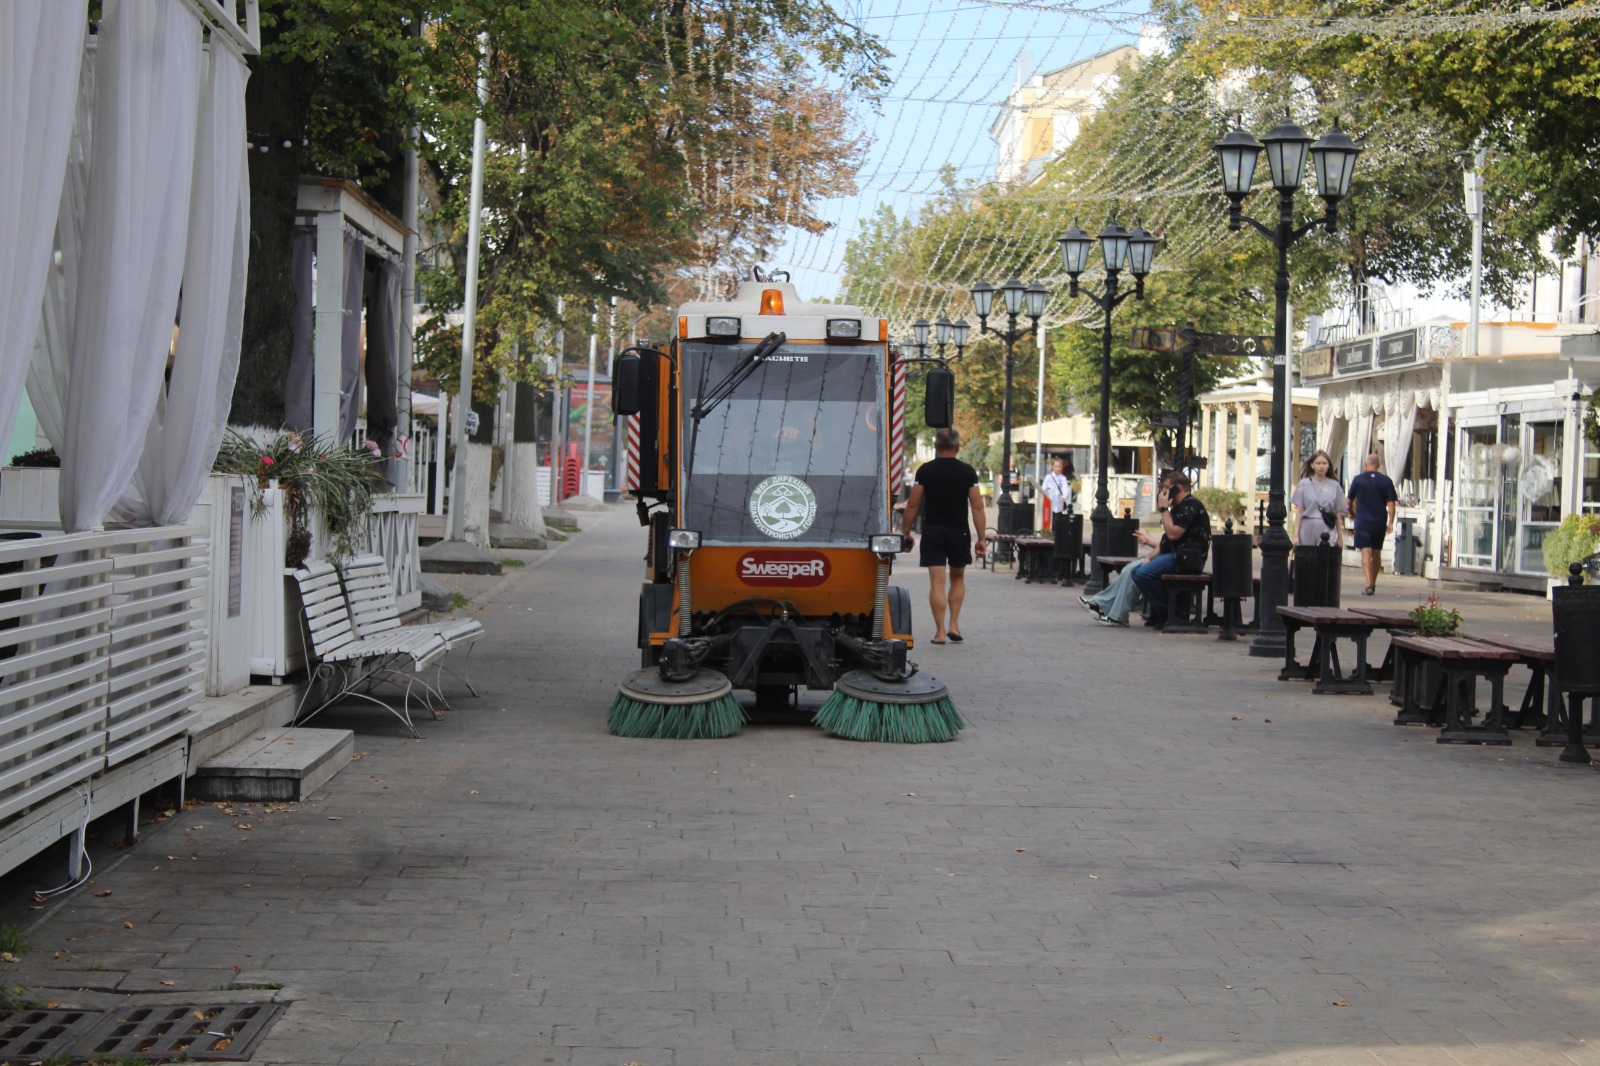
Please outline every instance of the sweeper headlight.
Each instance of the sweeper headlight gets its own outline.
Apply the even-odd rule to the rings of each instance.
[[[679,529],[671,529],[668,534],[668,546],[674,550],[689,551],[699,549],[701,542],[701,536],[698,531]]]
[[[902,549],[902,537],[898,534],[871,535],[870,542],[870,551],[879,554],[898,554]]]
[[[732,338],[736,339],[741,336],[741,320],[736,317],[707,317],[705,325],[706,335],[710,337]]]
[[[862,324],[860,319],[827,319],[826,324],[826,334],[829,339],[859,339],[862,335]]]

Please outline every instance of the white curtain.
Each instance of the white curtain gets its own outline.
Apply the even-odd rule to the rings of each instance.
[[[1364,468],[1365,458],[1369,451],[1374,420],[1374,400],[1377,399],[1377,404],[1381,409],[1381,398],[1359,392],[1350,394],[1346,401],[1348,437],[1345,443],[1345,461],[1346,481]]]
[[[244,96],[248,71],[243,58],[220,33],[212,36],[208,76],[201,98],[182,288],[179,332],[170,383],[149,425],[133,484],[115,509],[119,517],[135,525],[165,525],[185,522],[202,490],[226,425],[239,360],[248,251],[249,215]]]
[[[106,0],[101,27],[93,119],[94,135],[77,302],[72,318],[71,379],[67,390],[60,503],[63,526],[69,532],[96,528],[132,479],[163,382],[181,283],[203,63],[200,22],[184,0]]]
[[[340,413],[338,446],[349,445],[356,430],[363,403],[361,364],[362,310],[365,273],[365,245],[358,236],[346,231],[343,238],[343,258],[344,274],[342,307]]]
[[[53,233],[72,133],[86,29],[87,0],[8,0],[0,5],[0,189],[5,191],[0,200],[0,447],[8,446],[33,352],[51,257]]]

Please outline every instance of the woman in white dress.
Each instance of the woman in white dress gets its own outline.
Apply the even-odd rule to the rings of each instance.
[[[1348,514],[1348,503],[1344,490],[1337,480],[1329,477],[1333,461],[1325,451],[1317,450],[1304,464],[1301,479],[1289,500],[1295,521],[1291,535],[1295,545],[1319,546],[1323,532],[1329,535],[1329,545],[1341,545],[1343,520],[1339,517]]]

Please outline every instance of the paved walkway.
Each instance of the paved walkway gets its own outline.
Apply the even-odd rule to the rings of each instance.
[[[588,531],[501,578],[461,578],[491,632],[474,656],[484,699],[462,700],[417,743],[378,710],[319,719],[358,729],[358,759],[304,805],[192,808],[169,820],[83,889],[31,919],[32,950],[3,976],[36,989],[92,986],[138,999],[259,996],[291,1003],[254,1055],[255,1063],[621,1066],[1065,1066],[1070,1063],[1600,1065],[1600,926],[1593,849],[1600,777],[1519,736],[1512,748],[1439,747],[1430,730],[1395,728],[1384,697],[1314,697],[1238,644],[1095,626],[1068,591],[973,571],[962,646],[919,647],[913,656],[946,680],[971,725],[954,744],[909,747],[843,742],[800,724],[754,724],[727,741],[677,742],[615,739],[602,725],[618,677],[632,669],[642,533],[627,510],[584,519]],[[1539,599],[1450,593],[1475,631],[1537,632],[1549,610]],[[1415,603],[1425,583],[1385,576],[1377,603]],[[923,575],[903,567],[925,630]]]

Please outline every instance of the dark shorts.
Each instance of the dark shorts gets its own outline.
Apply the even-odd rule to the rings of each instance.
[[[920,564],[924,567],[940,567],[965,568],[973,562],[970,531],[964,527],[924,526],[920,546]]]
[[[1386,537],[1386,528],[1366,529],[1357,526],[1354,532],[1354,546],[1359,549],[1371,548],[1381,551]]]

